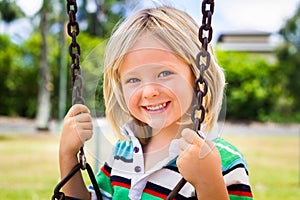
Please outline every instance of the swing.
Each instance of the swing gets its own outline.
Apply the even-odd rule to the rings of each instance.
[[[202,24],[199,29],[198,38],[202,45],[200,52],[196,55],[196,65],[200,72],[199,76],[194,83],[194,91],[196,98],[196,102],[192,109],[191,117],[194,125],[194,130],[202,139],[203,137],[200,132],[202,123],[205,117],[205,108],[203,105],[203,98],[206,96],[208,89],[207,81],[204,75],[210,64],[210,53],[207,51],[208,45],[212,39],[213,30],[211,25],[212,17],[214,10],[214,0],[202,0]],[[77,4],[76,0],[67,0],[67,12],[69,16],[69,21],[67,25],[67,33],[73,39],[69,47],[69,53],[72,60],[71,68],[72,74],[73,95],[72,102],[73,105],[77,103],[85,104],[85,101],[82,95],[82,88],[83,84],[80,65],[80,46],[77,42],[76,38],[79,33],[79,25],[76,19],[77,8]],[[64,177],[56,186],[51,200],[57,200],[74,199],[65,196],[63,192],[60,192],[61,188],[80,170],[87,170],[90,179],[95,191],[98,200],[102,199],[101,193],[92,170],[91,166],[87,163],[83,148],[82,146],[79,153],[79,163],[73,167],[73,168],[66,177]],[[167,200],[174,199],[185,184],[187,182],[183,177],[168,196]],[[205,59],[205,63],[201,61]]]

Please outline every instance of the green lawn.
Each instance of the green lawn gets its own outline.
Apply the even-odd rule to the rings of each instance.
[[[291,200],[300,199],[300,176],[299,172],[300,168],[299,166],[300,162],[299,151],[300,151],[299,142],[300,140],[298,136],[264,136],[266,135],[258,136],[243,136],[229,135],[231,136],[223,136],[236,145],[242,151],[246,158],[249,166],[249,174],[255,199],[264,200]]]
[[[57,154],[58,150],[58,138],[54,136],[41,135],[35,136],[30,136],[0,136],[0,150],[1,154],[0,169],[0,199],[11,200],[23,199],[30,200],[51,199],[53,189],[58,180],[59,175]]]
[[[57,183],[59,175],[57,155],[58,149],[58,136],[37,134],[35,135],[25,135],[21,136],[11,135],[0,136],[0,171],[0,199],[11,200],[22,199],[35,200],[50,199],[53,193],[53,189]],[[226,135],[224,137],[236,145],[243,152],[247,159],[250,170],[250,179],[254,193],[255,199],[288,200],[300,199],[299,172],[299,140],[298,136],[246,136]]]

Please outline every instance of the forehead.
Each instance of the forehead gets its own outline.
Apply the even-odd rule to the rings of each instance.
[[[121,68],[126,66],[129,65],[134,66],[138,66],[150,64],[163,64],[172,63],[183,62],[180,58],[173,53],[169,51],[161,49],[146,48],[144,49],[140,49],[132,51],[126,54],[121,65]]]
[[[119,69],[119,75],[121,76],[136,69],[143,69],[140,67],[145,66],[153,66],[160,67],[165,66],[170,67],[177,71],[187,67],[187,64],[177,56],[173,53],[167,50],[161,49],[147,48],[143,48],[145,49],[138,49],[130,52],[125,55]]]
[[[123,58],[119,68],[119,74],[129,71],[136,67],[146,65],[165,65],[170,66],[178,64],[184,64],[183,60],[173,52],[161,41],[154,37],[149,34],[145,34],[145,35],[139,38],[129,50]]]

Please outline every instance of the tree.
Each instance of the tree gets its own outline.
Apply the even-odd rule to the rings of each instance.
[[[49,1],[43,1],[43,5],[37,14],[30,16],[24,16],[32,23],[33,31],[30,37],[16,43],[11,42],[9,36],[5,37],[0,36],[0,47],[3,51],[0,52],[0,71],[4,72],[0,88],[2,88],[0,105],[6,108],[0,111],[0,115],[12,115],[25,117],[36,118],[36,128],[44,130],[48,129],[50,117],[57,118],[58,114],[58,110],[62,110],[59,116],[60,120],[65,113],[65,104],[67,98],[68,106],[72,95],[72,88],[69,82],[66,87],[66,81],[60,78],[65,77],[70,78],[70,58],[66,57],[68,53],[68,45],[71,39],[67,36],[68,42],[64,41],[67,20],[66,1],[51,0]],[[81,57],[82,61],[89,52],[102,41],[103,36],[108,36],[117,22],[123,16],[123,0],[83,0],[78,2],[78,8],[77,19],[80,24],[80,34],[78,38],[78,42],[82,48]],[[0,20],[8,25],[18,17],[22,17],[25,15],[17,4],[15,0],[0,0]],[[86,9],[91,2],[95,3],[97,10],[92,10]],[[62,75],[59,69],[67,71],[67,75]],[[62,93],[58,92],[60,79],[61,83]],[[100,104],[102,114],[104,105]],[[99,85],[99,91],[101,91],[101,82]],[[83,66],[84,71],[86,66]]]
[[[43,5],[40,12],[41,19],[40,20],[40,30],[42,42],[41,49],[42,53],[41,57],[40,70],[39,74],[40,76],[39,83],[38,102],[38,106],[36,120],[36,125],[37,129],[42,130],[48,130],[49,128],[50,108],[51,84],[51,76],[49,72],[49,69],[47,57],[48,51],[47,36],[46,36],[48,32],[48,14],[50,10],[50,4],[48,1],[44,0]]]
[[[88,26],[83,30],[88,33],[95,36],[102,37],[108,37],[116,24],[125,14],[125,5],[124,0],[83,0],[79,6],[78,15],[78,22],[83,22]],[[95,9],[89,11],[87,6],[92,4]]]
[[[7,23],[9,23],[15,20],[16,19],[24,16],[24,14],[16,4],[15,1],[3,0],[1,1],[0,2],[0,19],[1,19]]]
[[[287,116],[298,116],[298,119],[300,119],[300,84],[299,80],[300,74],[300,25],[300,6],[293,17],[287,20],[284,26],[280,29],[279,33],[282,37],[284,41],[281,46],[277,49],[276,53],[278,60],[278,64],[277,79],[281,84],[281,88],[283,96],[278,103],[281,108]]]
[[[226,103],[227,101],[226,115],[227,119],[234,120],[244,120],[248,121],[252,120],[259,121],[265,121],[270,120],[270,113],[272,112],[274,104],[273,105],[274,100],[278,95],[279,93],[275,91],[276,85],[273,84],[272,75],[274,73],[275,67],[268,63],[264,57],[257,54],[251,54],[243,52],[221,51],[216,51],[218,62],[224,69],[225,73],[227,86],[226,89]]]

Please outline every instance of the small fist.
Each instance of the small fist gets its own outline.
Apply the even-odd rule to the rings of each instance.
[[[180,172],[184,178],[194,186],[199,185],[206,184],[212,180],[214,176],[218,177],[222,177],[222,171],[221,160],[220,155],[218,151],[211,142],[205,140],[198,136],[194,130],[188,129],[184,129],[182,132],[182,137],[179,141],[180,149],[180,154],[177,160],[177,164]]]
[[[84,105],[78,104],[72,106],[66,115],[64,119],[60,142],[60,150],[69,155],[77,155],[77,154],[82,146],[83,146],[84,142],[88,140],[92,137],[93,131],[92,117],[91,117],[89,109]]]

